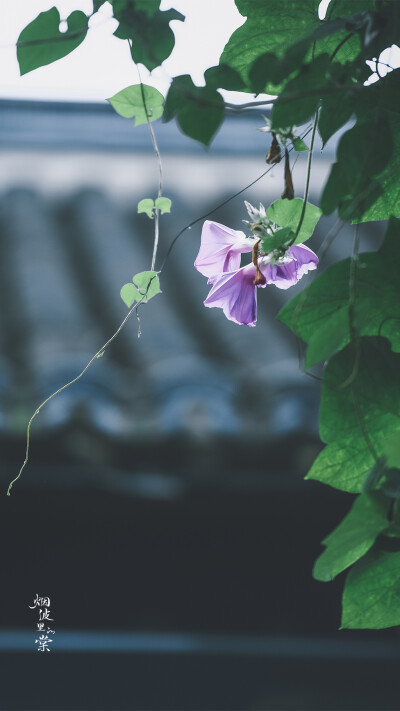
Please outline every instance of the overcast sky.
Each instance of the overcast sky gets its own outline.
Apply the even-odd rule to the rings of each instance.
[[[0,0],[2,22],[0,26],[0,98],[14,97],[31,99],[74,100],[98,101],[106,99],[127,86],[138,82],[138,76],[130,57],[128,43],[112,36],[118,24],[112,17],[112,8],[107,1],[90,21],[90,29],[83,43],[69,55],[53,64],[41,68],[20,77],[15,44],[22,29],[40,13],[56,5],[62,18],[67,17],[72,10],[80,9],[89,14],[92,10],[92,0],[13,0]],[[171,25],[176,37],[176,44],[172,54],[149,78],[149,73],[142,67],[142,79],[156,87],[165,95],[171,78],[182,73],[190,73],[196,84],[202,84],[204,71],[209,67],[217,64],[222,51],[230,36],[245,20],[239,13],[233,0],[161,0],[161,9],[166,10],[173,6],[186,17],[185,22],[173,21]],[[386,53],[384,61],[389,61],[398,67],[400,63],[400,52],[392,51]],[[321,0],[319,16],[324,16],[329,0]],[[232,92],[223,92],[231,100],[236,99]],[[243,101],[243,95],[236,95],[237,100]],[[385,67],[381,67],[381,74],[385,74]]]
[[[138,81],[136,70],[130,58],[128,43],[112,36],[118,24],[112,17],[111,6],[107,2],[90,21],[90,29],[83,43],[65,58],[20,77],[16,54],[15,44],[22,29],[40,13],[56,5],[62,18],[78,8],[89,14],[92,9],[92,0],[14,0],[13,4],[5,0],[0,0],[3,21],[0,27],[0,46],[2,71],[0,79],[0,97],[49,98],[53,99],[70,98],[82,100],[100,100],[111,96],[123,88]],[[246,20],[238,13],[234,0],[162,0],[161,9],[165,10],[173,6],[187,17],[185,22],[173,21],[171,25],[176,37],[176,45],[171,57],[164,62],[163,67],[155,70],[148,81],[165,94],[171,77],[183,73],[191,73],[195,83],[201,83],[205,69],[218,63],[219,58],[225,44],[233,31]],[[143,79],[148,75],[147,71],[142,71]]]

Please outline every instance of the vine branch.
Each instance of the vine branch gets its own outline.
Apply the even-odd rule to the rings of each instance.
[[[139,78],[143,104],[145,108],[146,118],[152,142],[154,152],[157,158],[159,178],[158,181],[158,191],[157,196],[159,199],[162,195],[163,189],[163,170],[161,156],[154,131],[150,119],[150,114],[147,108],[143,82],[142,81],[140,70],[138,65],[134,61]],[[151,265],[151,270],[154,272],[159,240],[159,217],[160,211],[156,207],[154,216],[155,222],[155,231],[153,251]],[[131,49],[132,49],[132,44],[131,40],[127,40]]]
[[[105,351],[118,335],[132,314],[146,298],[151,283],[155,277],[152,277],[149,281],[146,292],[138,302],[130,309],[121,323],[115,332],[97,352],[92,357],[79,375],[58,389],[43,401],[35,411],[28,422],[26,434],[26,446],[25,459],[21,467],[17,476],[10,483],[7,490],[7,496],[10,496],[10,492],[13,485],[20,477],[25,467],[29,460],[30,438],[30,431],[32,423],[43,407],[52,399],[64,390],[69,387],[82,378],[82,377],[97,358],[102,357]]]

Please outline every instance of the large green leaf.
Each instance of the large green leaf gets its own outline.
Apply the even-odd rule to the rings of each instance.
[[[388,219],[392,215],[396,217],[400,217],[400,118],[392,118],[390,124],[393,141],[393,151],[390,161],[386,167],[375,177],[381,188],[381,191],[376,200],[366,209],[359,222],[376,221]]]
[[[266,211],[267,217],[282,228],[288,228],[295,232],[297,231],[304,202],[302,198],[296,198],[291,200],[285,199],[276,200]],[[307,202],[305,209],[304,216],[299,233],[296,239],[295,244],[304,242],[311,237],[322,212],[317,206]]]
[[[377,537],[388,525],[387,514],[389,499],[379,494],[363,494],[356,499],[350,511],[333,532],[328,535],[322,542],[327,548],[320,556],[315,563],[312,576],[321,581],[326,582],[331,580],[362,557],[373,545]]]
[[[400,553],[373,549],[364,558],[354,565],[347,577],[343,595],[343,607],[341,628],[362,629],[380,629],[400,625]]]
[[[113,0],[113,8],[114,16],[120,23],[114,34],[121,39],[130,39],[132,43],[131,52],[134,62],[143,64],[150,72],[158,66],[171,54],[174,47],[175,39],[173,32],[169,25],[172,20],[184,21],[184,15],[173,9],[162,11],[156,10],[160,3],[155,0],[151,2],[137,2],[137,0]]]
[[[236,4],[240,13],[247,18],[245,23],[233,33],[226,46],[221,57],[221,61],[237,70],[248,85],[248,73],[251,66],[258,57],[268,52],[273,54],[280,58],[284,55],[288,47],[297,42],[302,35],[309,34],[320,25],[318,14],[319,0],[273,0],[241,0],[236,0]],[[277,85],[271,82],[267,82],[263,90],[271,94],[277,92]],[[248,91],[253,91],[249,85]]]
[[[135,127],[148,121],[154,121],[162,116],[163,110],[164,97],[158,90],[151,86],[138,84],[127,87],[108,99],[111,104],[117,113],[124,117],[129,118],[135,117]]]
[[[375,180],[379,183],[381,190],[380,194],[375,201],[365,211],[360,220],[362,222],[388,219],[392,216],[400,217],[400,68],[389,73],[381,80],[363,88],[362,92],[358,93],[354,101],[354,108],[358,116],[359,121],[365,120],[365,116],[375,115],[379,128],[379,133],[372,145],[373,151],[379,150],[382,137],[385,141],[385,126],[386,121],[390,131],[392,142],[392,152],[389,163],[376,175]]]
[[[316,58],[311,63],[304,65],[296,76],[288,81],[273,107],[271,118],[271,129],[277,131],[295,125],[301,125],[311,118],[315,113],[319,104],[321,96],[330,91],[331,66],[328,55],[324,54]]]
[[[325,142],[354,111],[357,115],[357,124],[342,137],[338,148],[337,161],[333,167],[321,199],[321,207],[325,213],[330,213],[338,206],[340,216],[345,219],[351,219],[355,222],[387,219],[392,215],[400,217],[400,71],[399,68],[372,85],[358,88],[356,92],[351,91],[344,92],[335,109],[333,97],[324,97],[320,115],[319,130]]]
[[[319,481],[332,487],[350,493],[361,493],[364,482],[375,462],[374,458],[362,437],[350,437],[341,439],[326,446],[316,459],[305,478]]]
[[[360,32],[354,30],[354,25],[341,27],[335,35],[331,34],[321,38],[317,44],[317,52],[327,52],[331,57],[334,53],[334,62],[344,63],[353,61],[361,51],[362,45]],[[355,17],[358,13],[366,13],[375,9],[375,4],[374,0],[350,0],[333,0],[328,7],[326,17],[326,21],[332,21],[338,18],[346,18],[349,16]]]
[[[382,446],[388,467],[395,467],[400,469],[400,437],[398,433],[390,435],[382,441]]]
[[[321,197],[321,208],[325,214],[331,214],[337,207],[340,217],[347,220],[352,219],[359,222],[368,208],[375,203],[377,198],[382,191],[378,176],[388,164],[391,158],[393,146],[389,122],[382,118],[380,120],[358,123],[343,135],[339,143],[337,154],[337,161],[333,166]]]
[[[398,431],[400,437],[400,356],[391,351],[389,342],[385,338],[371,337],[361,337],[357,347],[351,344],[330,359],[325,370],[322,389],[320,416],[320,429],[321,439],[329,444],[317,458],[307,476],[308,479],[317,479],[334,487],[347,491],[360,492],[367,475],[375,463],[375,458],[385,455],[385,437]]]
[[[334,133],[347,123],[354,112],[354,98],[352,94],[342,94],[339,101],[337,94],[326,95],[323,97],[318,120],[318,129],[324,145]]]
[[[218,91],[214,88],[195,86],[189,75],[183,75],[174,78],[166,98],[163,120],[168,121],[175,115],[179,125],[184,133],[206,145],[209,144],[224,119],[224,101]]]
[[[279,313],[278,319],[284,322],[301,338],[309,343],[306,358],[306,366],[310,367],[320,361],[326,359],[349,342],[349,308],[350,258],[330,267],[305,290],[290,301]],[[355,280],[355,301],[354,310],[356,327],[361,335],[382,335],[390,340],[394,351],[400,352],[400,283],[399,274],[400,254],[400,221],[392,218],[389,222],[384,242],[379,251],[360,255]]]
[[[224,64],[221,64],[216,66],[211,67],[205,71],[204,78],[208,87],[214,89],[222,88],[231,91],[244,91],[245,87],[244,82],[236,70]]]
[[[400,428],[400,355],[392,352],[389,343],[385,338],[373,337],[361,337],[357,349],[351,344],[330,359],[324,373],[321,399],[320,420],[320,433],[322,441],[331,442],[352,437],[368,439],[373,447],[381,447],[383,437]]]
[[[24,28],[18,38],[17,55],[21,75],[43,66],[47,65],[67,55],[80,45],[86,36],[88,25],[88,19],[84,12],[78,11],[72,12],[67,19],[67,31],[63,34],[59,28],[61,20],[59,12],[55,6],[49,10],[41,13],[29,24]]]

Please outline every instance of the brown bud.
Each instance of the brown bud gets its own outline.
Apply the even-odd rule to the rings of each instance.
[[[275,164],[280,162],[281,158],[281,153],[279,145],[276,136],[275,132],[272,132],[272,142],[266,157],[266,164]]]
[[[290,200],[294,198],[294,189],[290,167],[289,160],[289,155],[286,147],[285,149],[285,169],[284,176],[285,188],[281,196],[282,199],[288,199]]]

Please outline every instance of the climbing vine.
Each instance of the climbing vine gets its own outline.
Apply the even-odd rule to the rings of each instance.
[[[343,598],[342,628],[383,628],[400,624],[400,70],[381,60],[382,52],[397,42],[400,35],[400,3],[393,0],[330,0],[324,20],[318,17],[320,0],[234,0],[245,21],[226,44],[218,65],[205,71],[205,86],[196,86],[188,74],[173,78],[166,97],[140,80],[108,99],[120,116],[148,125],[160,169],[157,195],[142,198],[137,208],[155,222],[155,239],[151,268],[121,287],[121,296],[129,310],[122,324],[76,379],[60,388],[59,392],[82,376],[95,359],[103,353],[138,307],[160,292],[159,278],[166,262],[158,269],[156,264],[160,217],[171,210],[171,201],[162,196],[162,166],[152,123],[175,119],[184,133],[208,147],[223,121],[228,105],[234,112],[249,106],[270,105],[264,129],[270,138],[266,160],[270,166],[284,160],[284,190],[271,205],[255,207],[247,203],[249,235],[208,220],[204,224],[196,268],[208,278],[211,289],[204,305],[221,308],[226,317],[242,325],[255,326],[258,288],[288,288],[309,271],[314,270],[312,281],[280,311],[278,318],[307,344],[305,368],[324,363],[321,391],[320,436],[325,445],[306,477],[355,495],[346,518],[322,541],[324,548],[312,571],[316,580],[327,581],[346,571]],[[151,71],[169,56],[175,43],[170,20],[185,20],[176,10],[160,11],[160,0],[110,0],[118,25],[114,35],[128,43],[133,62]],[[89,17],[78,9],[65,18],[67,32],[60,32],[60,14],[55,7],[38,15],[21,33],[16,48],[21,74],[63,58],[83,42],[88,31]],[[354,226],[353,256],[332,266],[318,276],[318,257],[305,245],[320,217],[337,211],[338,220],[329,240],[346,222]],[[307,202],[314,142],[317,131],[324,146],[341,128],[342,133],[332,167],[317,206]],[[370,221],[387,221],[385,241],[378,251],[358,255],[359,226]],[[291,155],[308,150],[308,166],[303,198],[295,195],[291,169]],[[224,101],[220,89],[276,96],[273,100],[253,99],[238,106]],[[41,408],[54,394],[38,407],[28,424],[26,457],[19,475],[28,461],[30,425]],[[243,251],[253,254],[248,266],[239,265]],[[93,15],[99,10],[104,0],[93,0]],[[169,255],[182,230],[170,246]]]

